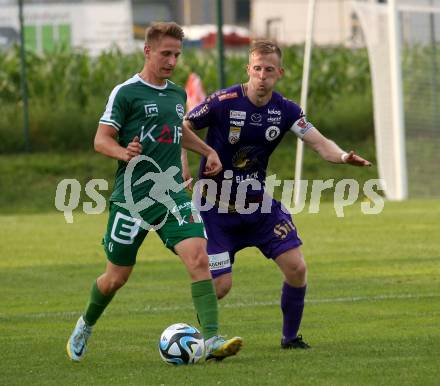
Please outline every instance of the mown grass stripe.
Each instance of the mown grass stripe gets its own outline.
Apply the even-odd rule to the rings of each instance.
[[[432,298],[440,298],[440,293],[431,293],[422,295],[413,294],[391,295],[363,296],[348,297],[305,299],[306,304],[321,304],[363,302],[371,302],[393,300],[402,300],[409,299],[414,300]],[[79,311],[65,311],[61,312],[53,312],[29,313],[9,315],[4,313],[0,314],[0,318],[5,320],[18,318],[37,319],[63,317],[69,317],[79,315]],[[147,312],[152,313],[161,313],[188,310],[193,310],[193,306],[189,304],[178,306],[155,306],[147,305],[141,308],[130,309],[130,314]],[[278,306],[279,300],[272,301],[241,302],[220,304],[221,308],[233,309],[244,308],[250,308],[270,306]],[[125,314],[125,312],[112,310],[111,314]]]

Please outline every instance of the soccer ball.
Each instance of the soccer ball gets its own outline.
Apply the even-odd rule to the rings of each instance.
[[[176,365],[189,364],[193,364],[199,361],[204,356],[205,346],[203,337],[199,330],[194,327],[184,323],[178,323],[172,325],[165,329],[161,335],[159,343],[159,352],[161,357],[166,363]]]

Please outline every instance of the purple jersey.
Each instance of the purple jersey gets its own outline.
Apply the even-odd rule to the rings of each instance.
[[[205,101],[188,113],[186,119],[192,122],[194,129],[200,129],[208,127],[206,142],[217,151],[223,166],[223,171],[213,178],[219,183],[224,179],[224,171],[233,170],[232,185],[232,199],[240,182],[246,180],[257,180],[261,189],[248,188],[248,196],[262,196],[269,157],[280,142],[287,131],[293,131],[298,137],[302,138],[308,129],[313,127],[306,119],[302,110],[298,105],[273,91],[272,97],[266,105],[259,107],[255,106],[248,98],[243,85],[236,85],[217,92],[208,97]],[[202,173],[207,159],[202,158],[200,166],[199,178],[204,178]]]

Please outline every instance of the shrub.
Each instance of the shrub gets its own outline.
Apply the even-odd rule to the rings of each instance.
[[[30,133],[32,149],[40,151],[75,149],[89,149],[99,119],[111,89],[142,69],[143,53],[123,54],[115,48],[94,58],[81,51],[60,50],[46,55],[27,52],[27,64],[30,116]],[[310,115],[317,127],[325,128],[330,135],[361,139],[372,133],[371,89],[366,50],[351,50],[339,47],[327,48],[314,47],[308,104]],[[17,152],[24,148],[22,105],[20,90],[19,51],[16,47],[6,52],[0,52],[0,135],[0,153]],[[201,78],[207,92],[211,93],[218,88],[217,61],[216,52],[187,49],[173,78],[176,83],[184,85],[190,72],[196,72]],[[285,48],[283,63],[286,70],[284,79],[277,85],[277,90],[299,104],[303,57],[303,47]],[[227,54],[225,68],[227,85],[246,81],[247,77],[245,69],[248,55],[246,51],[234,51]]]

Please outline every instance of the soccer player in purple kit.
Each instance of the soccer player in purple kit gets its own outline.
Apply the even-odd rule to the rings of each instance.
[[[282,349],[306,349],[311,348],[298,333],[302,317],[307,284],[307,267],[300,248],[302,244],[290,215],[282,205],[264,192],[264,185],[269,157],[289,130],[300,138],[324,159],[334,163],[345,163],[357,166],[371,166],[370,162],[351,151],[347,153],[336,144],[321,134],[307,119],[299,106],[273,90],[277,82],[283,74],[281,49],[274,43],[267,40],[257,40],[251,44],[247,71],[249,78],[247,83],[233,86],[216,92],[187,114],[184,124],[189,128],[196,129],[208,128],[206,142],[218,152],[224,171],[213,178],[217,185],[216,193],[204,188],[201,193],[202,206],[209,202],[211,209],[201,212],[208,236],[208,251],[211,273],[214,279],[218,299],[227,295],[232,286],[232,266],[236,252],[246,247],[255,246],[267,257],[277,264],[284,276],[281,298],[283,321],[281,345]],[[239,203],[241,194],[236,194],[241,181],[249,182],[252,188],[247,190],[244,206]],[[245,214],[238,209],[239,205],[243,208],[260,205],[254,213]],[[227,188],[221,188],[225,181],[230,181],[230,195]],[[262,210],[268,198],[270,203],[269,210]],[[206,160],[202,157],[200,171],[204,170]],[[184,175],[188,176],[188,171],[184,169]]]

